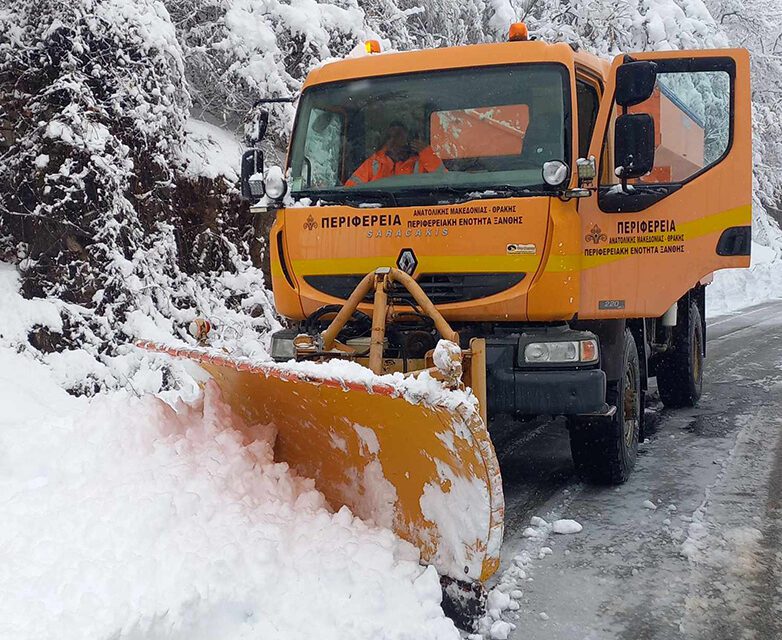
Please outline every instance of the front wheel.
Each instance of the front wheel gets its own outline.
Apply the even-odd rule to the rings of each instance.
[[[663,354],[657,366],[657,384],[660,397],[665,407],[670,408],[692,407],[696,405],[702,394],[703,374],[703,349],[704,339],[701,316],[698,307],[694,302],[690,302],[685,326],[675,326],[673,349]]]
[[[614,415],[610,417],[589,418],[585,417],[573,418],[570,422],[570,441],[572,457],[578,474],[584,479],[604,484],[621,484],[627,480],[634,467],[637,456],[641,422],[642,395],[639,357],[635,341],[630,330],[625,330],[622,375],[619,381],[611,384],[607,392],[607,403],[616,407]]]

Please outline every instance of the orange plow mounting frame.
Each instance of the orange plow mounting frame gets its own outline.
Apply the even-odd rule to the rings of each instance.
[[[462,391],[450,391],[425,373],[416,378],[395,376],[391,385],[380,376],[366,376],[352,381],[335,377],[326,364],[302,366],[270,363],[252,364],[206,348],[179,349],[142,341],[138,347],[197,362],[208,372],[222,391],[223,398],[244,421],[243,436],[248,443],[256,439],[260,426],[273,425],[276,429],[275,460],[288,463],[297,473],[312,479],[334,510],[345,505],[361,518],[392,529],[419,549],[422,562],[434,565],[440,574],[462,581],[485,581],[497,570],[503,530],[504,504],[498,461],[477,401]]]

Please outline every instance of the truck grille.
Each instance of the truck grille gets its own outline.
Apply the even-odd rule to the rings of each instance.
[[[525,277],[526,273],[451,273],[447,274],[421,274],[416,280],[433,303],[442,304],[476,300],[500,293],[520,283]],[[365,275],[352,275],[304,276],[304,281],[318,291],[340,299],[347,299]],[[402,287],[395,285],[390,294],[395,298],[404,302],[413,300]],[[371,301],[372,293],[366,298]]]

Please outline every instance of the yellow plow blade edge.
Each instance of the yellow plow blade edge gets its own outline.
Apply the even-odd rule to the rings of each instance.
[[[499,467],[489,434],[476,405],[462,393],[445,391],[434,395],[435,400],[409,399],[379,377],[373,385],[298,372],[279,364],[251,365],[207,349],[175,349],[143,341],[139,347],[198,362],[216,380],[224,399],[247,424],[245,436],[248,443],[257,437],[256,429],[269,424],[276,428],[275,460],[288,463],[299,474],[313,479],[334,510],[346,505],[358,517],[389,528],[419,549],[422,562],[434,565],[440,574],[463,581],[486,580],[498,569],[503,528],[504,506]]]

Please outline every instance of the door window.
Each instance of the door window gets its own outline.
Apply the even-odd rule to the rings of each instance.
[[[718,59],[659,61],[656,82],[652,95],[645,101],[629,108],[627,113],[651,115],[654,125],[654,163],[652,171],[639,178],[628,180],[624,190],[614,170],[602,172],[599,202],[603,211],[639,211],[676,190],[721,161],[727,153],[730,145],[732,104],[731,60]],[[613,148],[614,123],[616,116],[623,111],[615,104],[606,141]],[[722,60],[725,68],[714,68],[716,61]],[[691,69],[679,69],[683,64],[696,67]]]
[[[579,157],[584,158],[587,156],[599,108],[599,99],[597,91],[594,86],[582,80],[576,80],[579,138],[578,143]]]

